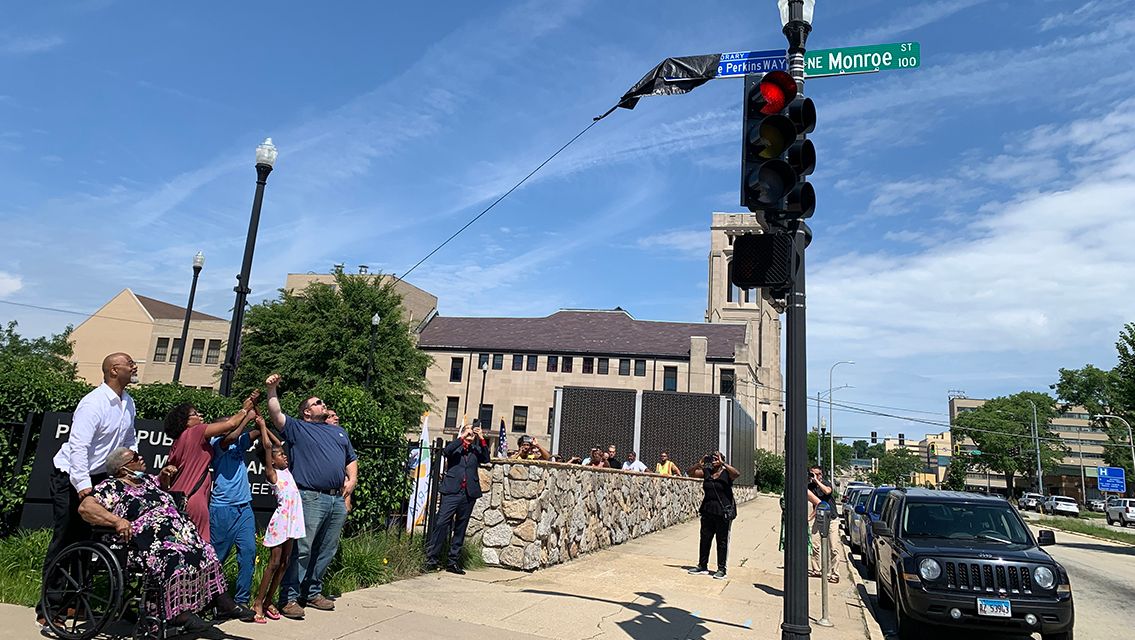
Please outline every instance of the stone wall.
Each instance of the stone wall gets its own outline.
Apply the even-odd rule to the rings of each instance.
[[[468,531],[469,538],[480,535],[485,563],[525,570],[531,570],[566,562],[580,555],[593,552],[688,520],[696,515],[703,496],[701,480],[537,461],[501,460],[481,468],[481,482],[484,495],[475,505]],[[754,488],[736,486],[733,492],[738,503],[750,500],[758,494]]]

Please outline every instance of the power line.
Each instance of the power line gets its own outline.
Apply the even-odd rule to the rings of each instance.
[[[152,322],[140,320],[115,317],[94,313],[87,313],[76,311],[18,302],[0,299],[0,303],[21,307],[47,311],[52,312],[81,316],[85,318],[94,318],[96,317],[111,320],[141,324],[152,325]]]
[[[470,220],[406,271],[395,278],[394,283],[401,281],[418,267],[426,261],[492,209],[499,203],[522,185],[559,154],[599,122],[603,117],[594,119],[591,123],[578,133],[513,186]]]

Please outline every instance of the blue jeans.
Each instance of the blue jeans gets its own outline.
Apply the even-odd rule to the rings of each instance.
[[[210,541],[220,562],[224,564],[235,542],[238,555],[238,574],[235,586],[234,600],[241,604],[246,604],[250,601],[253,572],[256,555],[255,522],[250,502],[239,505],[228,505],[210,504],[209,510],[210,518]]]
[[[341,533],[347,514],[343,497],[311,491],[300,490],[305,526],[305,538],[296,540],[280,589],[280,605],[293,601],[314,599],[321,594],[323,587],[323,578],[337,552]]]

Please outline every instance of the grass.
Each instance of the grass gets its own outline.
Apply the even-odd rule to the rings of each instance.
[[[1038,526],[1049,527],[1075,533],[1082,533],[1110,540],[1132,544],[1135,544],[1135,534],[1109,529],[1082,519],[1062,517],[1042,517],[1036,521]]]
[[[423,535],[415,534],[412,541],[407,533],[393,529],[389,531],[367,532],[341,539],[339,552],[325,579],[325,592],[335,595],[420,575],[425,561]],[[48,529],[24,531],[0,540],[0,602],[31,607],[39,600],[43,558],[52,533]],[[484,567],[480,552],[480,539],[467,540],[462,552],[462,564],[467,570]],[[256,594],[270,552],[260,544],[254,569],[253,594]],[[235,581],[237,570],[235,549],[223,565],[229,586]]]

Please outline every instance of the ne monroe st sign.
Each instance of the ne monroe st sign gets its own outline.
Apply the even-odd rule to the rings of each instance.
[[[805,55],[805,77],[811,78],[874,72],[878,71],[917,68],[920,64],[920,44],[916,42],[899,43],[816,50],[808,51]]]

